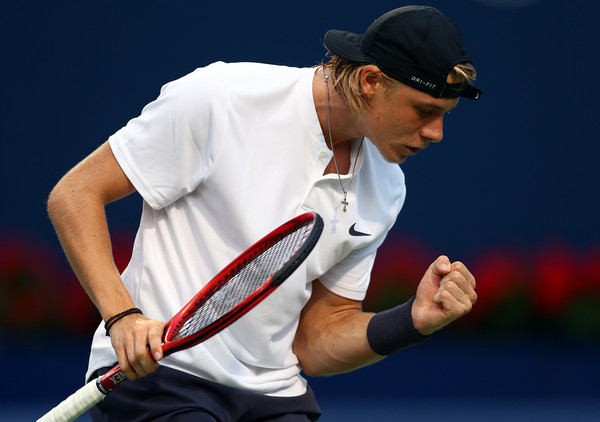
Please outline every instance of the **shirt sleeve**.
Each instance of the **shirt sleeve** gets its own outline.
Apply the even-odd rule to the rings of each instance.
[[[195,71],[177,80],[164,85],[158,98],[143,109],[141,115],[131,120],[121,129],[109,138],[109,143],[114,154],[121,167],[138,192],[152,208],[159,209],[172,203],[184,195],[193,191],[208,174],[218,152],[227,114],[227,91],[218,72],[218,63]]]
[[[377,241],[364,248],[358,249],[353,251],[326,273],[322,275],[319,279],[326,288],[337,295],[354,300],[361,301],[365,298],[369,285],[378,247],[383,243],[386,235],[382,235]]]

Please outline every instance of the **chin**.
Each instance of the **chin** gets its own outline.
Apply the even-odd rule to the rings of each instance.
[[[390,148],[383,150],[378,147],[378,150],[381,155],[384,159],[386,161],[391,163],[398,164],[402,163],[406,160],[408,156],[395,151],[394,149]]]
[[[407,160],[408,155],[391,154],[387,154],[389,155],[383,155],[383,158],[388,162],[396,164],[400,164]]]

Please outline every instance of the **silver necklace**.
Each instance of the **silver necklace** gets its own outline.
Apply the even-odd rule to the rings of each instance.
[[[343,194],[343,198],[341,202],[343,206],[343,212],[347,212],[347,207],[349,204],[347,200],[347,195],[352,183],[354,177],[356,165],[358,160],[358,157],[362,148],[364,138],[361,139],[360,144],[358,148],[352,169],[352,172],[349,183],[347,188],[345,188],[341,179],[340,173],[338,167],[336,158],[334,152],[334,148],[332,138],[331,127],[330,108],[329,91],[328,80],[329,76],[325,74],[325,66],[322,66],[321,68],[324,81],[326,88],[327,110],[328,125],[328,129],[329,141],[332,152],[335,169],[337,174],[338,178]]]

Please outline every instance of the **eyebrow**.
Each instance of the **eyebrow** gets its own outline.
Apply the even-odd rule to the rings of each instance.
[[[452,107],[448,108],[443,107],[436,104],[425,103],[421,103],[422,108],[423,107],[430,108],[437,111],[441,113],[445,113],[453,110],[457,108],[458,104],[458,100]]]

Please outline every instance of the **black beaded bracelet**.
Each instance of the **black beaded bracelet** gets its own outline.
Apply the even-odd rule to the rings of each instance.
[[[128,315],[133,314],[143,314],[141,310],[138,308],[132,308],[114,315],[107,320],[104,327],[106,331],[106,335],[110,337],[109,331],[112,326],[115,323],[119,320]]]

